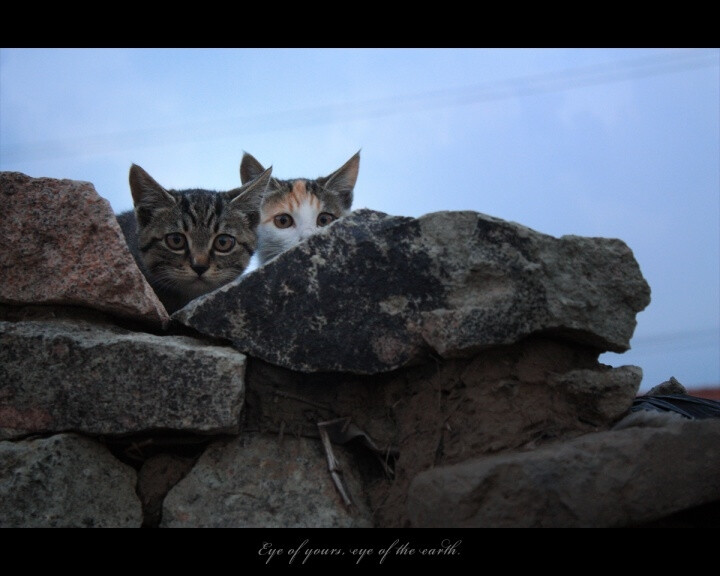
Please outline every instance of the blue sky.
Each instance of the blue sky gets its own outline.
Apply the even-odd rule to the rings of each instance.
[[[612,366],[631,364],[644,368],[642,391],[673,376],[688,387],[720,386],[720,49],[448,49],[1,49],[0,54],[0,170],[19,171],[34,177],[66,178],[89,181],[117,212],[133,207],[127,180],[130,163],[139,164],[165,187],[226,190],[239,185],[239,161],[246,150],[282,178],[323,176],[330,173],[361,149],[361,163],[354,204],[397,215],[418,216],[440,210],[473,210],[515,222],[557,237],[567,234],[620,238],[630,246],[652,291],[652,303],[640,314],[630,352],[601,355],[601,361]]]

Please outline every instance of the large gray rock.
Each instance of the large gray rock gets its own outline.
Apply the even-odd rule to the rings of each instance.
[[[341,465],[345,482],[354,501],[350,509],[345,506],[331,479],[325,454],[319,440],[284,436],[256,436],[216,442],[208,447],[190,473],[169,492],[164,501],[161,527],[210,527],[309,528],[372,527],[371,515],[364,500],[364,491],[355,471],[355,466],[342,447],[335,447],[334,451]]]
[[[48,438],[11,442],[0,442],[0,527],[33,528],[72,527],[110,527],[121,528],[140,527],[142,523],[142,508],[135,492],[136,474],[133,469],[117,460],[104,446],[93,440],[74,434],[60,434]]]
[[[413,527],[619,527],[643,524],[695,506],[720,501],[720,420],[714,419],[692,421],[673,414],[632,414],[615,430],[585,435],[570,441],[526,452],[512,452],[470,460],[456,465],[432,469],[418,474],[410,484],[406,511]]]
[[[97,194],[92,184],[86,182],[45,178],[32,178],[19,172],[0,172],[0,197],[2,204],[0,231],[0,302],[11,304],[60,304],[82,306],[163,326],[170,320],[167,313],[133,259],[108,201]]]
[[[68,318],[47,318],[17,322],[0,321],[0,438],[15,438],[26,434],[68,431],[117,435],[161,429],[203,433],[237,432],[244,398],[244,377],[246,357],[230,347],[215,346],[198,339],[184,336],[162,336],[130,331],[108,324]]]
[[[444,357],[469,357],[484,348],[515,343],[534,333],[549,333],[603,351],[625,352],[636,326],[635,315],[650,303],[650,291],[630,250],[621,240],[567,236],[558,239],[516,224],[474,212],[435,212],[419,218],[396,217],[363,209],[342,219],[267,264],[174,313],[173,318],[208,335],[229,339],[238,350],[283,367],[305,372],[347,372],[370,374],[392,370],[435,354]]]

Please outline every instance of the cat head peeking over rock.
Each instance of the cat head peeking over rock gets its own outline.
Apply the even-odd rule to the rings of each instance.
[[[270,179],[272,168],[258,172],[240,187],[226,192],[218,192],[202,189],[173,190],[162,187],[140,166],[133,164],[128,175],[135,210],[120,214],[117,218],[136,261],[168,312],[172,313],[185,305],[190,301],[235,279],[245,270],[257,246],[257,228],[260,217],[260,203]]]
[[[299,178],[284,180],[271,177],[261,202],[258,229],[258,261],[260,265],[297,244],[327,225],[350,212],[353,200],[353,193],[359,170],[360,152],[354,155],[342,166],[328,176],[313,179]],[[240,167],[241,183],[246,184],[258,177],[265,169],[252,155],[244,153]]]

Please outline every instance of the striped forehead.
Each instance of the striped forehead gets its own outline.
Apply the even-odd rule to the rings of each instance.
[[[187,232],[192,229],[200,228],[210,230],[217,232],[224,215],[225,207],[225,203],[223,197],[219,194],[212,192],[201,190],[196,190],[192,191],[187,191],[183,194],[178,194],[180,212],[179,216],[181,220],[183,230]]]

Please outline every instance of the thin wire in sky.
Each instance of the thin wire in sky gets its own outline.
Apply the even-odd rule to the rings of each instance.
[[[565,91],[595,85],[601,85],[711,67],[720,67],[720,51],[696,50],[683,51],[622,61],[617,61],[453,89],[447,89],[354,102],[346,102],[329,105],[179,125],[162,128],[135,130],[14,145],[0,150],[0,154],[5,161],[24,162],[46,160],[77,155],[96,155],[189,141],[205,141],[234,136],[336,124],[436,109],[461,107],[514,98],[524,98],[545,93]]]

